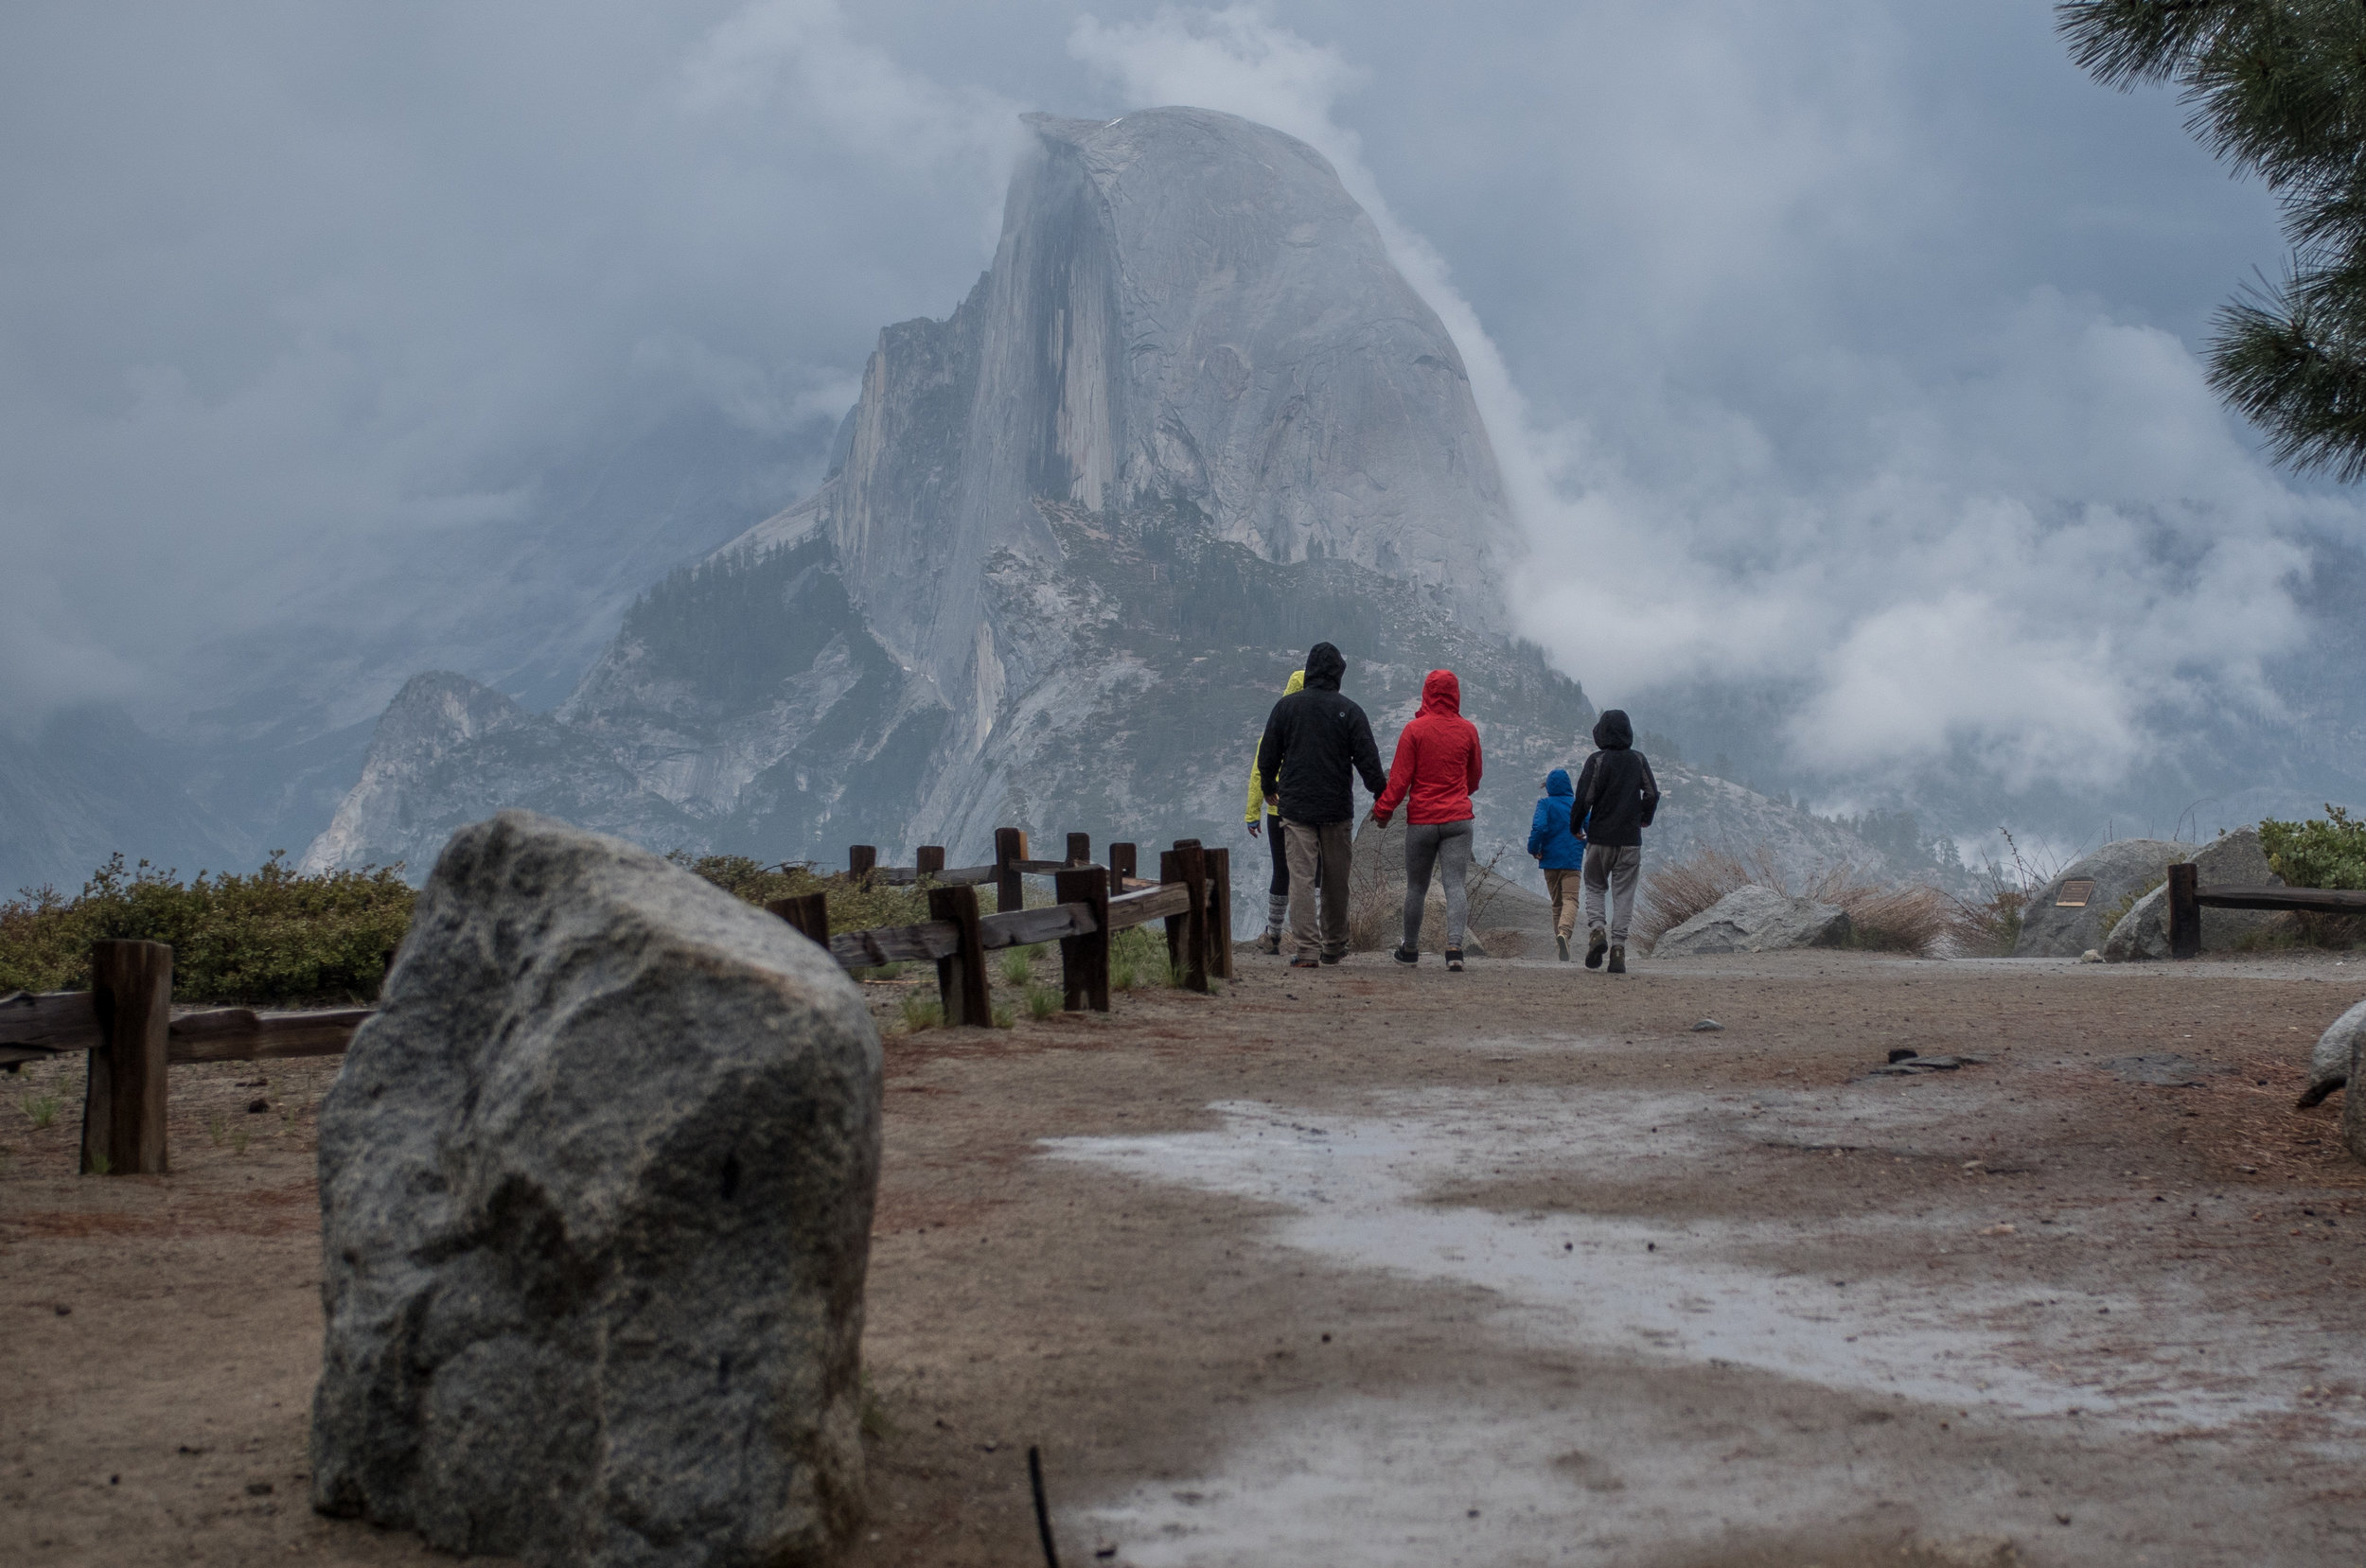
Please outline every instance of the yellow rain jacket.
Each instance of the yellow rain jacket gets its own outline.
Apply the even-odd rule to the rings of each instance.
[[[1253,747],[1247,785],[1245,821],[1258,824],[1265,814],[1265,800],[1258,766],[1257,748]],[[1301,669],[1290,675],[1283,696],[1295,694],[1303,688],[1305,672]]]

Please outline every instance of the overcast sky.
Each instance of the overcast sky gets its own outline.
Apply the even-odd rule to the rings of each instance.
[[[1171,101],[1239,112],[1307,138],[1330,155],[1462,344],[1535,554],[1519,591],[1530,629],[1601,702],[1635,699],[1668,678],[1721,671],[1809,681],[1795,739],[1827,765],[1877,766],[1971,742],[2008,781],[2057,747],[2105,784],[2156,745],[2144,717],[2241,696],[2302,630],[2287,591],[2314,537],[2366,539],[2350,493],[2279,476],[2209,395],[2194,352],[2219,300],[2283,254],[2270,202],[2199,151],[2167,94],[2106,92],[2069,65],[2039,0],[1709,0],[1276,4],[1218,10],[1111,4],[709,3],[125,6],[17,0],[0,20],[0,718],[21,721],[63,701],[169,691],[189,648],[379,561],[461,550],[472,530],[532,525],[564,544],[569,497],[622,440],[691,408],[776,447],[783,489],[806,482],[882,324],[949,311],[990,257],[1021,110],[1104,115]]]

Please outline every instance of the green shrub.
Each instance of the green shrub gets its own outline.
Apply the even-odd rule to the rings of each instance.
[[[2345,809],[2327,802],[2326,819],[2296,823],[2264,819],[2259,825],[2260,837],[2271,870],[2288,885],[2303,888],[2366,890],[2366,821],[2354,819]]]
[[[1062,1011],[1065,1000],[1064,991],[1056,987],[1029,983],[1026,989],[1027,1009],[1030,1016],[1037,1020],[1049,1019]]]
[[[938,1027],[944,1022],[940,1001],[933,996],[909,995],[902,999],[901,1008],[904,1024],[908,1032],[917,1032]]]
[[[173,945],[174,999],[193,1003],[279,1004],[374,999],[389,958],[407,929],[415,895],[392,866],[300,876],[276,854],[253,874],[202,874],[187,884],[144,861],[127,871],[122,854],[112,856],[70,901],[45,886],[0,905],[0,990],[54,991],[87,987],[89,949],[97,940],[124,939],[163,942]]]
[[[1000,960],[1000,970],[1004,983],[1015,987],[1026,986],[1031,982],[1033,976],[1033,960],[1031,951],[1023,946],[1005,950]]]
[[[1112,983],[1117,990],[1134,990],[1147,977],[1152,984],[1180,985],[1176,971],[1171,967],[1162,925],[1156,923],[1121,929],[1111,943]]]
[[[876,883],[867,888],[856,886],[843,872],[821,876],[805,866],[766,867],[750,856],[733,854],[693,857],[680,851],[666,857],[748,903],[762,907],[776,899],[818,893],[825,895],[831,933],[917,925],[927,920],[926,885],[892,887]]]

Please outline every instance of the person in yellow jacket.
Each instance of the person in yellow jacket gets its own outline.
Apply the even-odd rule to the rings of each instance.
[[[1281,934],[1287,918],[1290,880],[1280,817],[1268,811],[1270,804],[1264,794],[1256,751],[1253,748],[1247,785],[1245,819],[1249,834],[1254,837],[1262,832],[1269,844],[1273,864],[1268,901],[1269,923],[1257,946],[1266,954],[1280,954]],[[1285,687],[1284,696],[1301,691],[1305,680],[1302,668],[1292,673]]]

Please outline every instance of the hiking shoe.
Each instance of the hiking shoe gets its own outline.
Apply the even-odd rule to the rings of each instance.
[[[1607,968],[1607,974],[1626,974],[1623,943],[1610,946]]]
[[[1320,955],[1319,961],[1321,965],[1335,965],[1343,961],[1345,953],[1335,954],[1325,952]]]
[[[1319,960],[1313,956],[1301,953],[1292,958],[1289,966],[1294,969],[1302,968],[1315,968],[1319,966]]]
[[[1447,949],[1444,954],[1446,970],[1452,973],[1462,973],[1465,967],[1461,949]]]
[[[1418,964],[1420,955],[1417,951],[1401,946],[1393,951],[1392,956],[1396,962],[1406,965]]]
[[[1570,958],[1569,938],[1564,935],[1556,935],[1557,951],[1559,961],[1567,962]]]
[[[1269,929],[1261,936],[1256,944],[1259,951],[1267,955],[1279,955],[1280,951],[1280,933],[1277,930]]]
[[[1590,934],[1583,964],[1589,969],[1600,967],[1608,944],[1606,934],[1599,928],[1596,928]]]

